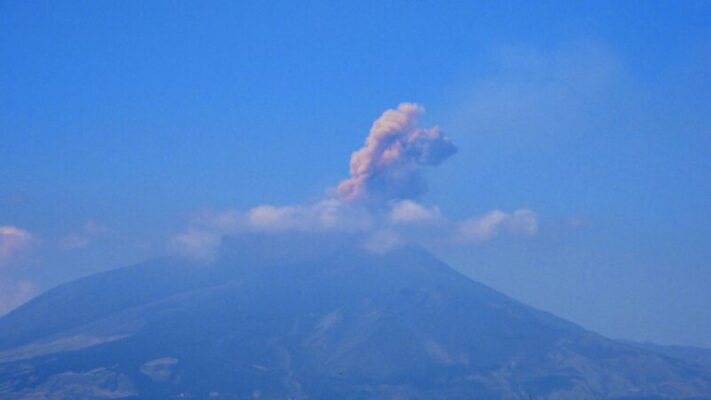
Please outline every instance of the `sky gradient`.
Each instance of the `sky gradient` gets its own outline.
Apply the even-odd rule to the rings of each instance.
[[[711,7],[708,2],[485,2],[481,3],[393,2],[238,4],[234,2],[7,2],[0,3],[0,313],[48,288],[78,277],[163,255],[205,215],[248,217],[261,206],[287,207],[301,219],[319,214],[339,183],[351,177],[351,153],[363,147],[375,119],[406,101],[423,106],[417,126],[426,130],[436,125],[458,150],[416,172],[427,186],[403,196],[414,203],[387,203],[386,218],[435,217],[440,230],[473,232],[477,240],[432,244],[431,249],[462,272],[509,295],[611,337],[711,347],[711,215],[708,211],[711,194]],[[486,233],[492,223],[501,234]]]

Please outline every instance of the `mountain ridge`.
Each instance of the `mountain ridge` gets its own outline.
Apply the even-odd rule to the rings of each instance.
[[[287,236],[266,236],[229,239],[223,252],[211,261],[191,262],[181,258],[165,258],[84,278],[53,289],[0,319],[0,394],[8,398],[285,398],[313,399],[414,398],[592,399],[603,398],[632,399],[703,398],[711,393],[711,372],[703,366],[657,351],[607,339],[572,323],[523,304],[462,275],[421,248],[405,247],[382,254],[371,254],[352,244],[352,238],[314,240],[320,236]],[[65,306],[65,312],[46,315]]]

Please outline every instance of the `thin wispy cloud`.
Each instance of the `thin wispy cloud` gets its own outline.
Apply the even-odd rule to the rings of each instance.
[[[485,241],[502,234],[529,236],[535,235],[538,231],[539,227],[538,217],[532,210],[525,208],[521,208],[511,213],[507,213],[499,210],[495,210],[479,217],[472,217],[459,222],[457,233],[457,239],[463,242],[478,241]]]
[[[585,41],[550,50],[542,50],[525,46],[505,46],[494,49],[492,58],[495,73],[483,76],[458,88],[461,96],[451,111],[450,122],[467,133],[462,136],[478,143],[484,140],[507,140],[509,145],[539,149],[557,142],[562,138],[589,135],[603,135],[629,123],[641,111],[648,111],[639,106],[649,102],[647,95],[629,75],[616,53],[601,43]]]
[[[240,210],[206,211],[195,214],[190,220],[188,230],[174,237],[171,246],[180,253],[198,258],[210,258],[221,245],[223,236],[243,233],[256,232],[278,233],[283,232],[363,232],[371,230],[375,223],[374,216],[365,208],[349,204],[337,199],[330,198],[308,205],[288,205],[284,206],[262,205],[244,211]]]

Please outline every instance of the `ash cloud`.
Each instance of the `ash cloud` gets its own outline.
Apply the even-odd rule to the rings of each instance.
[[[456,146],[436,126],[426,129],[417,126],[417,116],[424,112],[424,108],[414,103],[401,103],[398,108],[385,111],[373,124],[363,147],[352,154],[350,162],[350,177],[339,184],[335,192],[339,199],[349,202],[366,201],[374,202],[396,199],[412,199],[422,194],[426,189],[426,185],[421,175],[421,169],[427,166],[436,166],[457,152]]]

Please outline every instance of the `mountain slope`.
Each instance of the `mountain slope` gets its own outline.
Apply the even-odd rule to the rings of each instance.
[[[526,306],[461,275],[419,248],[405,248],[381,255],[370,254],[350,245],[351,240],[302,236],[288,237],[245,237],[228,244],[227,251],[211,263],[198,264],[169,258],[85,278],[53,289],[0,320],[0,398],[139,398],[448,399],[599,399],[710,398],[711,374],[705,367],[666,354],[607,339],[551,315]]]

